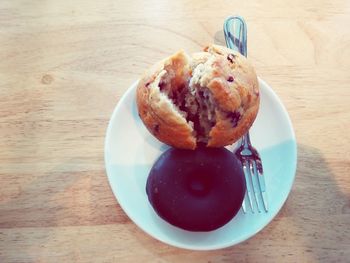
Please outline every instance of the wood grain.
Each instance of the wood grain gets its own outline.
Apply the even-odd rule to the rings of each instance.
[[[208,0],[150,1],[78,1],[1,0],[0,5],[0,180],[0,262],[347,262],[350,257],[350,86],[350,2],[345,0],[243,1]],[[222,250],[203,252],[182,250],[160,243],[142,232],[125,215],[112,194],[105,175],[103,156],[104,137],[109,118],[119,99],[129,86],[151,64],[181,48],[193,53],[210,42],[223,43],[222,23],[227,15],[240,14],[246,18],[248,25],[248,53],[259,75],[271,85],[284,103],[292,119],[298,142],[298,166],[296,178],[291,194],[278,216],[261,232],[242,244]]]

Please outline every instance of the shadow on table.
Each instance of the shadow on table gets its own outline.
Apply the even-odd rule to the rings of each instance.
[[[223,30],[219,30],[221,31],[217,31],[214,36],[214,44],[221,45],[225,46],[226,45],[225,40],[224,34]]]
[[[174,260],[178,262],[198,262],[206,258],[208,262],[235,261],[256,262],[258,258],[260,262],[283,261],[293,262],[298,261],[337,261],[346,262],[350,257],[350,230],[349,226],[350,206],[350,195],[342,190],[335,175],[327,164],[322,154],[318,149],[304,145],[298,145],[298,165],[296,177],[290,196],[277,216],[268,226],[255,236],[236,246],[220,250],[203,252],[183,250],[171,247],[154,240],[140,230],[133,232],[139,242],[157,257]]]

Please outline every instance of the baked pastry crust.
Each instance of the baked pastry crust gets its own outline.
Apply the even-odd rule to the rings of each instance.
[[[188,56],[184,51],[180,51],[151,67],[143,76],[138,84],[136,98],[139,115],[148,130],[161,141],[171,146],[179,148],[194,149],[200,144],[204,144],[209,147],[220,147],[232,144],[248,131],[255,119],[259,108],[259,87],[255,70],[245,57],[234,51],[225,47],[216,45],[209,45],[203,51]],[[188,100],[194,101],[195,106],[190,106]],[[201,115],[200,119],[196,118],[192,117],[197,115]],[[180,101],[181,96],[189,97]],[[205,118],[209,119],[207,124]]]

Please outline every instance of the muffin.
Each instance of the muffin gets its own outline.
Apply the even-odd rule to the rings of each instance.
[[[260,100],[257,76],[253,67],[246,58],[237,52],[219,45],[211,45],[204,48],[203,52],[187,55],[184,51],[180,51],[156,64],[147,71],[138,83],[136,98],[139,116],[147,128],[156,138],[164,143],[174,147],[186,149],[195,149],[200,145],[208,147],[222,147],[234,143],[249,130],[257,115]]]

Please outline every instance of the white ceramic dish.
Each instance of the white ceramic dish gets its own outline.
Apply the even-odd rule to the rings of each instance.
[[[292,125],[286,109],[271,88],[259,78],[259,83],[261,91],[261,105],[257,118],[250,131],[252,143],[260,153],[263,161],[265,180],[268,193],[269,209],[268,213],[249,213],[245,214],[241,211],[226,225],[214,231],[208,232],[191,232],[182,230],[169,224],[157,216],[149,202],[145,190],[148,173],[155,161],[168,147],[155,139],[144,126],[138,115],[135,99],[136,83],[132,85],[120,100],[113,113],[108,126],[105,142],[105,163],[108,177],[112,190],[120,205],[132,221],[148,234],[161,241],[177,247],[195,250],[210,250],[228,247],[239,243],[253,236],[266,226],[276,215],[286,200],[291,189],[294,180],[297,160],[296,141]]]

